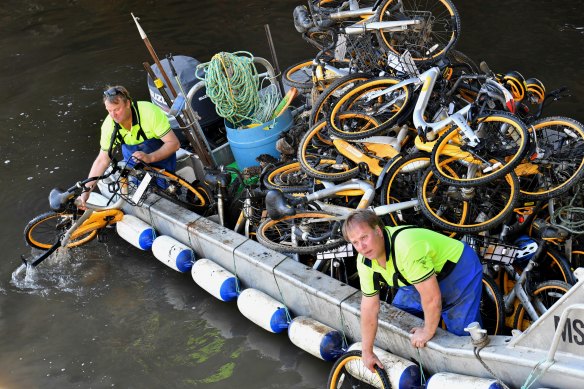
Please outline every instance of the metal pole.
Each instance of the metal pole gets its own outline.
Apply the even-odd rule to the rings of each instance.
[[[143,40],[154,61],[158,67],[170,91],[173,96],[171,97],[176,97],[177,93],[172,84],[169,78],[161,64],[157,55],[155,52],[153,47],[144,31],[141,27],[138,21],[139,19],[131,13],[131,15],[137,27],[141,37]]]
[[[275,49],[270,30],[269,24],[264,25],[265,29],[268,43],[272,59],[274,66],[276,77],[279,77],[278,81],[278,85],[280,89],[281,97],[284,95],[284,88],[281,79],[281,73],[277,58]]]

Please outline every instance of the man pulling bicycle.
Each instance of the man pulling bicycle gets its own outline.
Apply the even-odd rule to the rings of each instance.
[[[172,130],[167,117],[160,108],[147,101],[133,101],[127,89],[122,86],[113,86],[103,91],[103,101],[108,114],[101,127],[100,150],[90,170],[88,177],[95,177],[103,174],[111,162],[109,152],[114,145],[121,144],[124,159],[129,161],[132,157],[157,167],[172,171],[176,169],[176,157],[175,152],[180,148],[180,142]],[[83,210],[90,193],[85,191],[80,197]],[[92,181],[85,185],[91,189],[95,186],[96,182]]]
[[[441,317],[446,325],[448,331],[457,335],[466,335],[464,328],[473,321],[480,321],[480,304],[482,285],[482,268],[479,258],[472,248],[464,243],[427,229],[410,226],[392,227],[384,226],[380,218],[371,210],[361,209],[350,214],[343,226],[343,237],[358,250],[357,265],[362,293],[361,312],[361,332],[364,364],[372,371],[374,366],[384,367],[373,351],[373,346],[378,324],[378,315],[380,307],[379,293],[382,283],[399,288],[392,303],[395,307],[424,318],[424,326],[411,328],[411,344],[415,347],[423,347],[434,336]]]

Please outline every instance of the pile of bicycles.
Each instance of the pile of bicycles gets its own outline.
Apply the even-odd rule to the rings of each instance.
[[[453,4],[448,0],[327,1],[309,0],[307,6],[299,6],[293,12],[295,27],[318,51],[314,58],[293,65],[282,74],[284,84],[302,91],[307,109],[296,121],[307,130],[297,139],[297,159],[278,166],[268,175],[272,188],[279,190],[265,197],[267,216],[256,228],[257,241],[275,250],[289,253],[347,283],[355,282],[355,270],[350,259],[354,252],[341,237],[340,229],[345,216],[355,208],[372,207],[388,224],[427,227],[472,243],[484,262],[483,316],[490,334],[506,333],[511,329],[523,330],[574,284],[573,268],[583,266],[582,255],[584,251],[583,224],[584,126],[573,118],[543,115],[544,106],[567,95],[564,89],[548,91],[538,78],[525,78],[517,71],[497,73],[453,48],[460,35],[460,18]],[[303,185],[287,186],[284,177],[294,175]]]

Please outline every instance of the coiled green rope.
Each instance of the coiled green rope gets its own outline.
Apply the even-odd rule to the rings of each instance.
[[[269,120],[279,100],[279,94],[277,86],[273,84],[260,91],[260,78],[253,61],[253,56],[250,52],[241,51],[232,53],[222,52],[214,55],[210,62],[197,65],[197,78],[205,81],[207,95],[215,105],[217,114],[225,119],[235,127],[239,127],[245,121],[261,124]],[[204,78],[198,75],[204,73]],[[200,72],[201,68],[205,73]]]

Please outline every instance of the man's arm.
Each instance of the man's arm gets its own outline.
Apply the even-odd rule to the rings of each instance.
[[[363,296],[361,303],[361,324],[362,346],[362,359],[364,364],[370,371],[374,372],[374,366],[377,365],[383,369],[383,365],[373,351],[374,342],[378,325],[378,316],[380,308],[380,302],[379,295],[375,295],[373,296]]]
[[[163,145],[158,149],[148,154],[141,151],[137,151],[132,154],[132,156],[144,162],[148,163],[152,163],[160,161],[170,156],[177,151],[180,147],[180,143],[174,132],[171,129],[167,134],[160,138],[163,142]]]
[[[100,150],[97,157],[93,163],[89,173],[87,177],[94,177],[102,175],[105,171],[109,165],[111,161],[106,151]],[[81,194],[79,197],[81,203],[79,207],[81,209],[85,209],[85,204],[89,196],[89,191]],[[97,181],[91,181],[86,184],[86,187],[92,190],[97,183]]]
[[[424,327],[416,327],[411,330],[412,335],[411,344],[415,347],[425,347],[426,344],[434,335],[438,326],[440,319],[442,307],[441,302],[441,294],[436,276],[434,275],[426,280],[414,285],[420,295],[422,307],[424,314]]]

